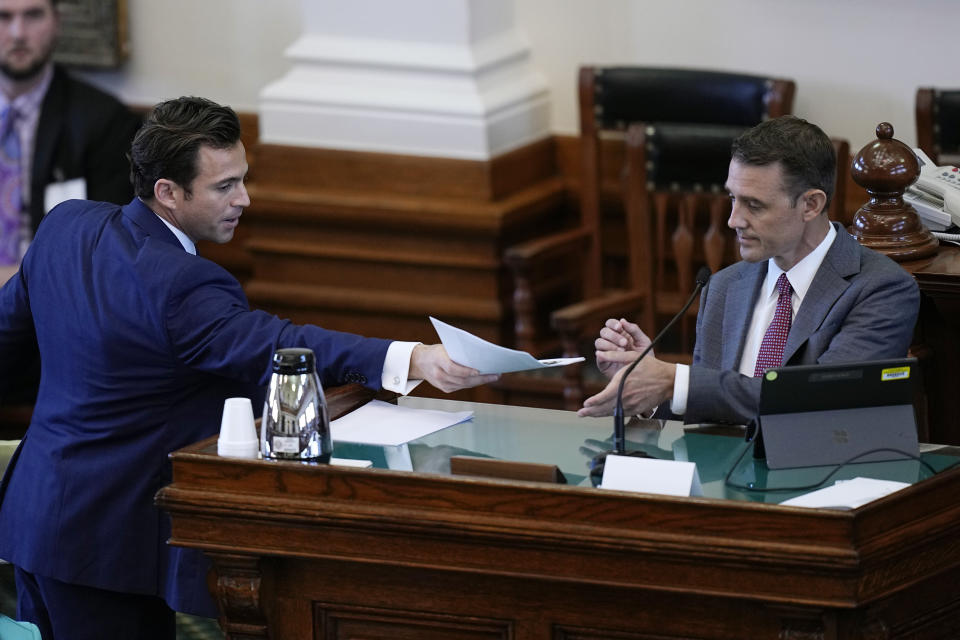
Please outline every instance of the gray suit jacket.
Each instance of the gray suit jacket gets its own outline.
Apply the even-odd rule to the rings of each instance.
[[[919,290],[913,278],[892,260],[859,244],[841,225],[834,222],[838,235],[827,253],[793,322],[784,354],[784,364],[792,365],[869,360],[905,356],[910,345],[919,308]],[[737,371],[755,303],[767,271],[767,260],[757,263],[739,262],[716,273],[701,296],[685,423],[725,422],[746,424],[758,414],[761,379],[743,376]]]

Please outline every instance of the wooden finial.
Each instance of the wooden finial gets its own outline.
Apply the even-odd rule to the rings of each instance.
[[[893,137],[894,129],[890,123],[882,122],[876,128],[877,139],[863,147],[854,157],[851,167],[851,174],[854,181],[865,189],[870,196],[870,201],[862,206],[854,216],[852,225],[849,229],[861,244],[885,254],[896,261],[906,261],[933,256],[938,250],[938,241],[921,223],[915,209],[903,200],[903,192],[919,177],[920,169],[917,157],[909,147]]]

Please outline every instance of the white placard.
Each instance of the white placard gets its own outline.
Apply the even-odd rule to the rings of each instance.
[[[669,460],[612,455],[608,455],[605,460],[604,471],[600,488],[679,496],[703,496],[702,489],[695,463]]]

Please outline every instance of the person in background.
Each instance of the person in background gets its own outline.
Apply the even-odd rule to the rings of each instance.
[[[112,96],[69,75],[64,68],[51,61],[61,27],[57,0],[0,0],[0,284],[6,282],[15,272],[42,218],[51,207],[68,198],[87,198],[124,204],[132,197],[126,154],[141,120]],[[11,405],[31,405],[35,401],[40,374],[38,358],[34,357],[17,382],[0,399]]]
[[[54,205],[67,198],[75,197],[125,203],[133,196],[127,174],[126,154],[141,120],[113,97],[86,83],[74,78],[51,60],[59,34],[60,20],[57,0],[0,0],[0,283],[14,271],[45,213]]]
[[[692,366],[664,362],[649,354],[630,375],[624,385],[624,414],[646,414],[656,408],[656,417],[681,417],[686,423],[715,422],[749,424],[759,412],[761,376],[766,369],[787,365],[858,361],[906,356],[919,310],[919,288],[911,276],[889,258],[860,245],[845,229],[827,218],[836,175],[836,157],[831,141],[818,126],[791,115],[763,122],[740,136],[734,143],[726,187],[733,202],[727,225],[735,231],[742,260],[716,273],[701,294]],[[608,319],[595,343],[598,367],[612,380],[603,391],[585,401],[579,413],[585,416],[612,415],[622,371],[651,341],[637,325],[624,319]]]
[[[196,241],[229,242],[250,200],[244,183],[248,167],[236,112],[201,98],[181,98],[157,105],[136,136],[129,156],[136,197],[125,206],[73,199],[54,208],[40,227],[17,273],[0,291],[0,387],[18,374],[19,350],[35,338],[44,370],[31,424],[0,485],[0,557],[14,564],[19,597],[18,618],[38,624],[47,640],[174,639],[174,610],[211,617],[217,614],[205,580],[209,565],[200,551],[168,546],[170,519],[153,505],[154,494],[172,479],[168,453],[216,433],[225,398],[241,396],[262,400],[276,348],[305,347],[315,351],[318,373],[325,387],[355,382],[406,394],[421,379],[446,392],[490,382],[498,378],[452,362],[442,345],[394,342],[296,324],[250,307],[239,283],[222,267],[195,254]]]

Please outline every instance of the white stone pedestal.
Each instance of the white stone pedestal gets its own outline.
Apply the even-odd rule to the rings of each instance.
[[[545,137],[549,132],[547,84],[531,64],[529,47],[514,26],[513,0],[303,0],[304,34],[285,53],[294,62],[290,73],[261,90],[260,138],[263,143],[484,160]]]

